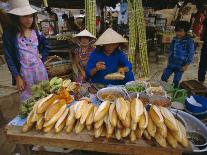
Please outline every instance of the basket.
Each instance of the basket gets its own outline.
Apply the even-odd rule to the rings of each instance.
[[[47,68],[49,78],[56,76],[64,76],[68,75],[72,73],[72,65],[70,61],[68,60],[64,60],[60,57],[55,55],[56,56],[52,56],[45,62],[46,70]]]

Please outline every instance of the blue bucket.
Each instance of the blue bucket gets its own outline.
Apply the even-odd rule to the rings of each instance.
[[[196,113],[202,113],[206,111],[207,111],[207,99],[205,97],[201,96],[191,96],[191,100],[190,98],[186,98],[185,103],[186,108],[189,112]],[[192,103],[193,102],[193,98],[198,104],[197,105]],[[199,106],[200,105],[202,106]]]

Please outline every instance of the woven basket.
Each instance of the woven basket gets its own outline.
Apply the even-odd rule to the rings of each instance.
[[[45,62],[46,70],[47,68],[49,78],[56,76],[66,76],[70,74],[71,74],[72,69],[72,65],[70,61],[66,60],[64,60],[60,57],[55,55],[56,56],[52,56]]]

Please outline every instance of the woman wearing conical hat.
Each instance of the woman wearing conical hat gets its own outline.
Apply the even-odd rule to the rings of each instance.
[[[95,45],[100,47],[96,48],[91,54],[86,67],[86,75],[90,78],[92,83],[95,83],[107,85],[109,84],[116,85],[122,85],[130,81],[134,81],[134,76],[132,72],[132,65],[128,60],[125,55],[120,49],[119,51],[119,46],[121,43],[125,43],[128,41],[116,32],[113,29],[109,28],[99,37],[95,44]],[[115,80],[110,79],[110,80],[105,77],[113,73],[119,73],[125,76],[123,77],[125,78]]]
[[[89,31],[85,30],[84,30],[75,36],[75,40],[79,47],[74,50],[75,64],[78,70],[78,74],[76,80],[76,82],[81,83],[86,81],[86,75],[85,71],[86,65],[88,61],[89,57],[91,53],[94,49],[94,47],[92,47],[92,45],[94,42],[96,38],[96,37],[92,35]]]
[[[49,53],[48,43],[46,39],[35,27],[35,14],[37,11],[33,9],[30,5],[28,0],[10,0],[9,2],[12,8],[8,13],[11,17],[12,21],[11,26],[10,24],[5,32],[4,30],[3,39],[3,50],[6,62],[10,71],[12,75],[13,83],[17,85],[17,89],[20,91],[20,99],[23,101],[27,99],[31,96],[31,87],[40,81],[48,79],[48,75],[45,67],[44,62]],[[42,57],[40,59],[39,55],[41,53]]]

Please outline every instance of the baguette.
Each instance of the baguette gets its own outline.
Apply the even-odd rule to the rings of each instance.
[[[123,122],[122,120],[122,124],[123,124],[125,128],[130,128],[131,126],[131,115],[130,102],[128,101],[126,101],[126,103],[128,107],[128,111],[126,115],[126,118]]]
[[[22,128],[22,132],[25,133],[31,130],[33,126],[34,125],[30,123],[30,124],[25,123]]]
[[[93,104],[88,104],[86,103],[84,107],[85,107],[84,110],[83,112],[82,110],[82,114],[80,119],[80,123],[83,124],[85,123],[88,116],[92,113],[94,106]]]
[[[146,128],[147,128],[148,122],[148,114],[145,108],[144,107],[144,111],[142,115],[141,116],[139,123],[139,128],[143,130]]]
[[[78,134],[83,131],[84,127],[85,129],[85,124],[81,124],[79,119],[78,122],[76,124],[75,129],[75,133]]]
[[[58,99],[58,95],[54,94],[50,94],[50,95],[38,101],[39,103],[38,104],[37,113],[40,114],[44,113],[53,102]]]
[[[64,128],[66,121],[69,110],[67,107],[64,112],[55,125],[55,132],[58,133],[59,132]]]
[[[147,130],[151,137],[154,137],[156,132],[156,127],[153,122],[150,116],[148,119],[148,123]]]
[[[69,112],[66,122],[66,126],[73,125],[74,124],[76,120],[75,116],[74,105],[69,108]]]
[[[60,108],[66,104],[66,101],[62,99],[63,100],[56,100],[52,103],[54,104],[51,104],[45,113],[45,121],[49,121],[60,109]]]
[[[121,97],[117,99],[116,102],[116,108],[117,114],[120,120],[123,121],[126,119],[126,115],[127,115],[129,108],[128,110],[128,106],[126,102],[123,97]]]
[[[177,140],[172,136],[170,132],[169,133],[168,131],[167,136],[166,138],[168,143],[174,148],[178,147],[177,146]]]
[[[130,134],[131,130],[130,128],[125,128],[121,130],[121,136],[124,138],[128,136]]]
[[[156,130],[158,131],[155,131],[163,137],[166,138],[167,136],[167,128],[165,124],[164,123],[161,127],[157,127]]]
[[[110,105],[109,112],[109,119],[112,126],[115,127],[117,126],[117,122],[118,120],[116,111],[115,107],[115,103],[113,103]]]
[[[95,129],[94,130],[94,134],[95,138],[96,138],[100,137],[103,132],[104,128],[104,126],[99,127],[101,128]]]
[[[42,130],[44,122],[44,116],[42,115],[39,119],[36,124],[36,130]]]
[[[164,118],[165,125],[171,130],[176,131],[178,130],[178,128],[175,118],[171,112],[166,108],[162,107],[160,107],[160,110]]]
[[[117,128],[115,131],[115,136],[117,140],[120,140],[122,138],[121,134],[121,130]]]
[[[42,126],[45,128],[43,128],[43,132],[47,133],[50,132],[53,127],[54,127],[55,123],[56,122],[53,123],[46,127]]]
[[[167,147],[166,139],[160,135],[156,133],[154,139],[155,137],[155,139],[159,145],[163,147]]]
[[[136,137],[139,139],[141,138],[144,131],[144,130],[137,128],[137,130],[135,130]]]
[[[132,130],[130,134],[130,138],[131,142],[135,142],[136,140],[136,136],[135,131]]]
[[[57,121],[62,115],[67,107],[66,103],[65,105],[63,105],[57,113],[48,121],[44,123],[43,127],[46,128],[46,127],[52,125],[50,124],[55,124]]]
[[[82,101],[78,101],[74,106],[75,114],[76,119],[80,119],[82,112],[83,108],[83,104],[87,103],[88,102],[84,100],[80,100]]]
[[[96,129],[100,128],[103,124],[104,123],[104,119],[102,119],[97,122],[95,122],[94,127]]]
[[[97,122],[101,120],[102,118],[103,120],[108,111],[110,106],[110,102],[109,101],[105,101],[103,102],[102,102],[100,106],[99,105],[98,109],[95,114],[94,118],[94,122]]]
[[[133,122],[135,123],[139,122],[140,118],[143,113],[143,107],[144,109],[143,104],[138,98],[136,98],[132,100],[131,105],[131,117]]]
[[[89,115],[86,120],[86,125],[91,125],[93,123],[95,114],[98,108],[97,106],[93,106],[93,110],[92,111]]]
[[[38,121],[38,119],[43,115],[41,114],[37,114],[37,109],[39,102],[36,102],[36,103],[33,108],[33,115],[31,117],[31,121],[30,119],[31,123],[36,123],[34,122]]]
[[[157,106],[153,105],[150,107],[149,116],[150,114],[151,118],[155,125],[159,127],[163,125],[162,124],[164,123],[164,120],[159,108]]]
[[[143,131],[143,135],[147,140],[151,140],[151,136],[147,130],[145,130]]]

